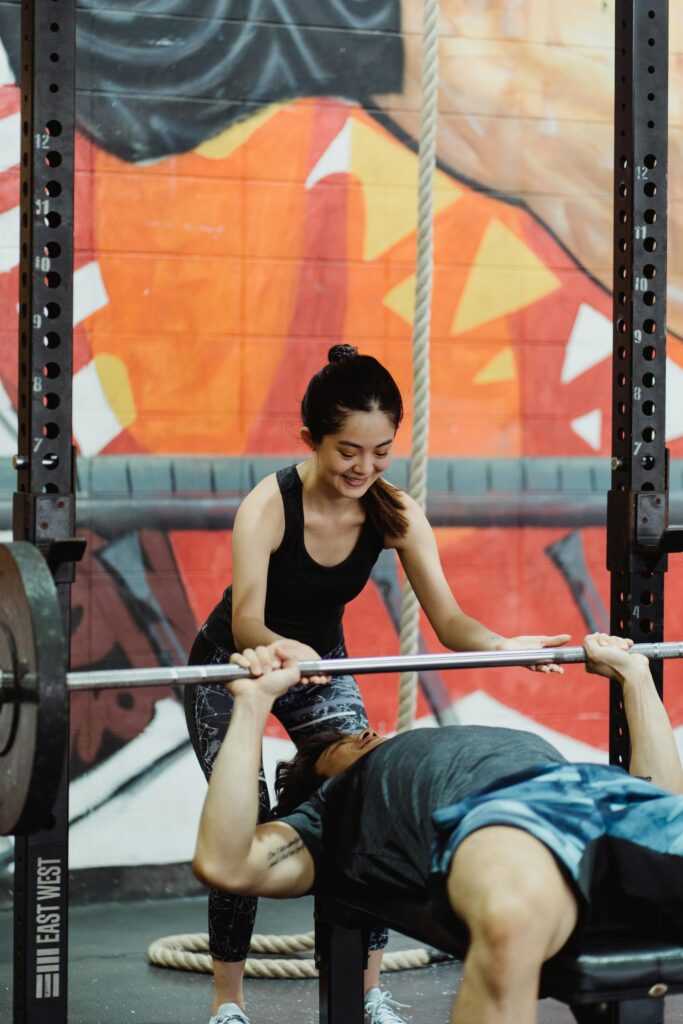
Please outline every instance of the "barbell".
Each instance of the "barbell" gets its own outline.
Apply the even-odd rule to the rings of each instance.
[[[24,541],[0,545],[0,834],[29,834],[46,826],[56,796],[68,738],[68,699],[70,692],[117,688],[134,688],[167,684],[225,683],[250,676],[248,671],[234,664],[67,672],[68,649],[62,628],[58,594],[50,570],[36,547]],[[431,670],[580,663],[587,661],[583,647],[558,648],[312,660],[299,663],[302,676],[361,674]],[[683,657],[683,642],[634,645],[633,650],[657,660]]]

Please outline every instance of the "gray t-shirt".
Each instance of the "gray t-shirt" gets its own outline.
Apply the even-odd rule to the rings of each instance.
[[[454,726],[435,729],[420,729],[398,735],[378,746],[345,771],[327,782],[294,812],[282,819],[298,832],[315,861],[314,892],[347,890],[361,896],[363,890],[381,888],[415,893],[420,889],[428,890],[431,850],[435,832],[431,817],[435,810],[456,803],[474,792],[491,787],[498,780],[535,768],[563,762],[563,756],[545,740],[534,734],[517,730],[477,726]]]

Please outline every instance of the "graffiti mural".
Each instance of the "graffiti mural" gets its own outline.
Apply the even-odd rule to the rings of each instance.
[[[74,378],[74,433],[80,454],[94,463],[126,455],[139,466],[160,456],[302,458],[297,407],[306,383],[334,342],[347,341],[388,364],[407,399],[407,418],[399,433],[397,454],[409,455],[411,420],[411,343],[415,274],[420,0],[342,0],[320,5],[301,0],[206,0],[200,13],[188,0],[116,3],[86,0],[78,6]],[[550,0],[444,0],[442,17],[439,167],[435,180],[435,271],[432,323],[431,456],[444,458],[607,456],[610,452],[612,3],[580,0],[568,10]],[[230,534],[225,530],[152,529],[92,533],[74,591],[73,665],[117,667],[183,663],[196,629],[230,578]],[[192,843],[190,824],[180,847],[163,832],[163,851],[138,850],[121,837],[106,856],[98,845],[96,820],[129,835],[144,821],[157,828],[170,793],[188,790],[188,821],[202,796],[174,694],[164,689],[79,695],[73,704],[72,739],[76,864],[183,860]],[[570,631],[577,643],[588,625],[603,626],[608,598],[603,531],[519,528],[439,528],[438,541],[449,579],[463,608],[504,633]],[[462,720],[521,722],[559,736],[569,753],[603,757],[607,741],[605,692],[598,680],[562,687],[520,670],[460,673],[442,681]],[[0,333],[0,451],[14,452],[19,156],[18,3],[0,0]],[[673,457],[683,456],[683,305],[681,113],[681,0],[672,3],[668,438]],[[391,603],[374,584],[347,610],[347,639],[356,654],[391,653],[398,645]],[[392,729],[396,710],[395,679],[363,683],[372,723]],[[681,581],[670,574],[668,632],[683,633]],[[672,693],[674,724],[683,724],[683,702]],[[285,746],[273,725],[269,759]],[[423,622],[425,647],[439,647]]]

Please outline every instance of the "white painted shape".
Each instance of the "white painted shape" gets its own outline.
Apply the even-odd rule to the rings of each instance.
[[[323,179],[328,176],[339,173],[346,173],[350,170],[351,152],[352,128],[351,121],[347,120],[344,126],[323,153],[310,173],[306,181],[306,189],[310,190]]]
[[[73,379],[73,403],[72,420],[74,437],[79,446],[81,454],[87,457],[94,456],[121,433],[121,425],[106,398],[94,360],[76,372]]]
[[[177,701],[167,698],[156,702],[153,718],[144,730],[117,752],[73,782],[70,787],[69,809],[71,820],[81,816],[107,799],[118,789],[159,759],[177,748],[187,740],[187,730],[184,713]]]
[[[108,297],[98,262],[93,261],[74,271],[73,292],[73,320],[74,326],[81,322],[108,304]]]
[[[602,424],[602,412],[598,408],[588,413],[571,421],[570,428],[592,448],[596,451],[600,449],[601,444]]]
[[[0,173],[18,164],[20,159],[21,127],[21,118],[19,112],[0,119]]]
[[[15,78],[10,66],[8,55],[6,50],[0,39],[0,86],[14,85],[15,81]]]
[[[20,231],[20,210],[17,206],[0,213],[0,273],[7,273],[19,264],[20,243],[19,237]]]
[[[18,424],[17,415],[8,394],[0,380],[0,455],[15,455],[17,450]]]
[[[672,441],[683,436],[683,368],[671,359],[666,358],[666,397],[665,430],[666,441]]]
[[[565,356],[561,374],[561,381],[566,384],[611,355],[613,346],[612,333],[612,324],[609,318],[586,304],[580,305],[565,351]]]
[[[192,857],[200,812],[207,786],[189,743],[187,750],[160,771],[150,773],[150,778],[131,788],[72,826],[70,830],[70,866],[74,869],[122,865],[162,864],[188,862]],[[271,783],[276,761],[290,757],[295,749],[289,741],[265,736],[263,746],[264,766]]]

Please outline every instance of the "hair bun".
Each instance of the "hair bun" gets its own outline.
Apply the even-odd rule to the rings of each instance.
[[[358,356],[358,349],[352,345],[346,344],[339,344],[332,347],[328,353],[328,362],[333,363]]]

